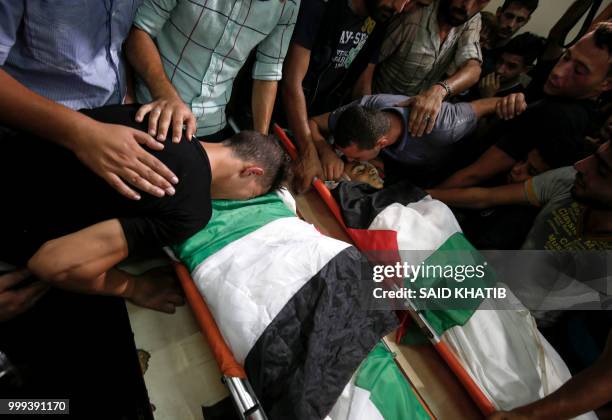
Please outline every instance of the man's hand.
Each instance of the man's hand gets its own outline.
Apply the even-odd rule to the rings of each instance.
[[[137,305],[167,313],[175,313],[176,307],[185,304],[184,296],[173,271],[162,268],[163,269],[153,269],[136,278],[133,283],[133,289],[127,298]]]
[[[22,281],[26,279],[30,274],[27,270],[20,270],[0,275],[0,322],[8,320],[24,312],[33,306],[44,294],[50,287],[48,284],[41,281],[37,281],[25,287],[14,290],[8,290],[17,285]]]
[[[501,84],[500,76],[493,72],[492,72],[480,80],[479,85],[479,91],[482,98],[487,98],[494,97],[497,92],[499,91]]]
[[[499,118],[506,120],[512,119],[523,113],[527,108],[527,104],[523,93],[515,93],[504,97],[500,99],[496,106],[496,112]]]
[[[397,106],[405,106],[411,108],[409,120],[409,125],[408,130],[413,137],[420,137],[425,134],[429,134],[433,130],[436,120],[441,108],[446,92],[442,86],[436,85],[418,95],[396,105]]]
[[[332,180],[336,181],[340,179],[344,171],[344,162],[331,150],[322,153],[321,158],[321,162],[323,170],[323,176],[324,180]]]
[[[185,134],[187,139],[191,140],[196,131],[196,119],[191,110],[178,96],[175,95],[162,98],[141,106],[136,115],[136,122],[142,122],[147,114],[149,114],[149,134],[155,137],[159,141],[164,141],[168,133],[168,129],[172,124],[172,141],[177,144],[180,140],[182,135],[183,125],[186,126]]]
[[[316,150],[313,146],[304,150],[296,163],[295,172],[295,179],[294,188],[300,193],[306,192],[310,188],[315,177],[321,177],[323,173],[322,167]]]
[[[72,143],[71,148],[79,160],[124,196],[136,200],[140,199],[140,195],[131,188],[127,184],[158,197],[175,194],[172,184],[178,183],[178,178],[162,163],[143,149],[141,144],[156,150],[163,150],[163,145],[144,132],[125,126],[93,122],[86,133],[86,137],[80,137]]]

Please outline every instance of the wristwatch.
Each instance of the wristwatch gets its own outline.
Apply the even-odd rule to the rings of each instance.
[[[446,93],[445,97],[443,98],[445,99],[453,95],[453,90],[449,84],[445,81],[441,81],[436,83],[436,84],[441,86],[445,89]]]

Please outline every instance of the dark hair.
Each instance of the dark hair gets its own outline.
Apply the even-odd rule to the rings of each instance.
[[[253,131],[246,130],[238,133],[221,143],[230,148],[235,156],[246,162],[251,162],[261,166],[264,171],[264,175],[260,179],[260,184],[269,190],[273,190],[277,189],[285,182],[289,182],[292,175],[291,164],[291,160],[286,150],[277,138],[271,135],[266,135]]]
[[[516,36],[509,41],[502,49],[502,53],[514,54],[522,57],[523,59],[524,65],[532,65],[539,56],[543,53],[546,43],[546,38],[541,37],[531,33],[527,32]]]
[[[364,150],[374,149],[376,141],[388,131],[390,126],[390,122],[383,112],[378,110],[369,109],[359,105],[355,105],[347,108],[342,112],[337,121],[334,131],[334,141],[336,145],[344,148],[348,147],[352,144],[356,144],[359,149]]]
[[[526,8],[529,12],[530,15],[536,10],[539,4],[539,0],[505,0],[502,6],[501,7],[502,11],[506,10],[510,5],[514,3],[518,3],[519,5],[520,6]]]
[[[597,25],[594,33],[594,37],[595,43],[597,47],[602,49],[606,49],[609,55],[612,54],[612,22],[602,22]],[[612,66],[609,66],[608,73],[608,77],[612,76]]]

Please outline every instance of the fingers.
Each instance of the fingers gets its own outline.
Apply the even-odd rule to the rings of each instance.
[[[154,103],[153,102],[153,107],[149,114],[149,118],[148,131],[151,136],[155,136],[159,134],[158,129],[158,121],[161,115],[162,111],[160,107]]]
[[[14,286],[22,281],[28,277],[31,273],[26,269],[21,269],[4,274],[0,276],[0,292],[4,291]]]
[[[148,134],[136,129],[131,129],[134,139],[140,144],[148,147],[154,150],[161,150],[165,147],[163,144],[156,140]]]
[[[151,176],[147,169],[143,170],[142,169],[142,173],[138,173],[132,170],[128,169],[125,172],[126,181],[131,185],[135,187],[139,190],[158,197],[163,197],[165,194],[165,190],[153,184],[147,179],[142,176]]]
[[[188,117],[185,121],[186,127],[186,136],[187,140],[192,140],[192,139],[196,132],[196,119],[192,112],[190,113]]]
[[[167,136],[168,130],[173,119],[173,113],[174,115],[173,109],[169,107],[165,107],[161,113],[158,121],[157,132],[157,137],[156,137],[158,141],[165,141]]]
[[[527,104],[525,98],[523,94],[512,94],[501,99],[496,106],[496,110],[499,117],[505,120],[508,120],[514,118],[519,115],[527,109]]]
[[[145,116],[153,109],[154,105],[154,104],[150,103],[148,104],[142,105],[137,112],[135,117],[135,121],[139,123],[143,121]],[[150,134],[154,136],[155,133]]]
[[[126,197],[133,200],[140,200],[141,198],[140,194],[128,187],[128,186],[120,177],[112,173],[108,173],[104,178],[108,184],[121,194]]]
[[[429,134],[432,132],[436,122],[439,111],[440,110],[436,110],[431,116],[427,122],[426,133]]]
[[[178,115],[174,115],[172,119],[172,143],[176,143],[180,142],[182,134],[183,128],[183,119],[182,117]]]

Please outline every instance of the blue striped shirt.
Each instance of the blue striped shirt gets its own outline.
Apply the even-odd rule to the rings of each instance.
[[[21,83],[36,93],[74,109],[89,108],[121,103],[126,92],[126,78],[122,55],[122,45],[129,32],[136,11],[142,0],[2,0],[0,4],[0,67]]]

